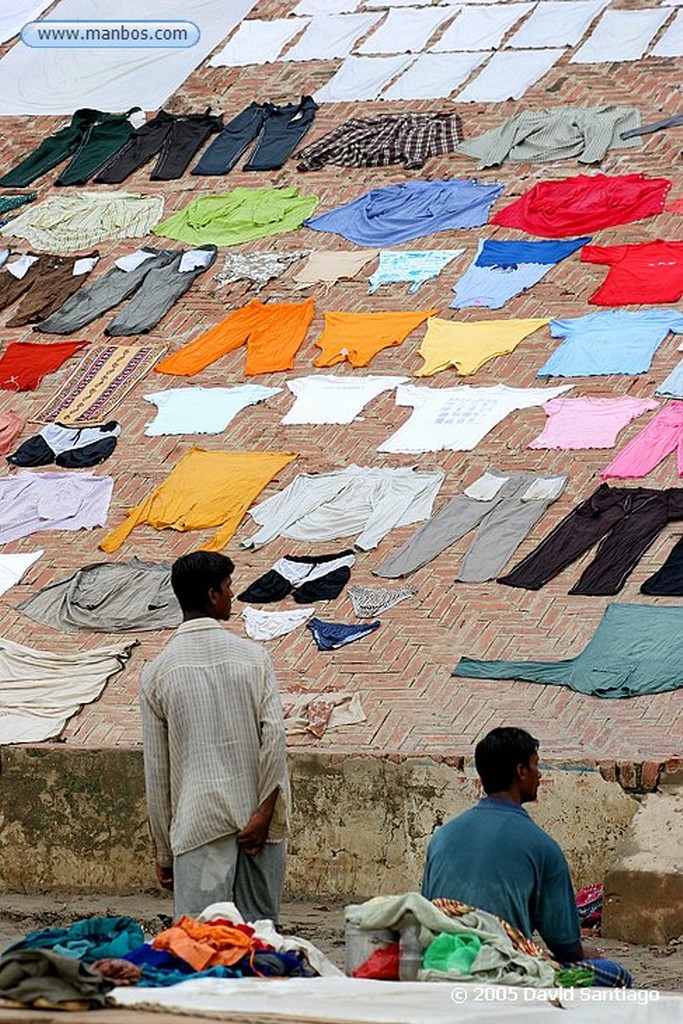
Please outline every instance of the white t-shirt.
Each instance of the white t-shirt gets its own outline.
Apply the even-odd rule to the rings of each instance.
[[[146,436],[204,433],[210,434],[221,433],[238,413],[247,407],[262,401],[281,391],[281,389],[249,384],[228,388],[207,388],[199,386],[168,390],[146,395],[145,400],[157,406],[158,411],[154,420],[146,426],[145,432]]]
[[[394,388],[407,381],[409,377],[370,376],[358,378],[343,378],[333,375],[314,375],[288,381],[287,386],[296,398],[294,404],[280,422],[285,425],[300,424],[350,424],[361,412],[366,404],[383,392]]]

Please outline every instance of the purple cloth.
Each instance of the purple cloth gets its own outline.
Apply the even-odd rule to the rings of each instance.
[[[0,544],[44,530],[68,530],[89,529],[105,525],[113,488],[113,479],[108,476],[97,476],[91,473],[45,472],[22,471],[15,476],[0,478]]]

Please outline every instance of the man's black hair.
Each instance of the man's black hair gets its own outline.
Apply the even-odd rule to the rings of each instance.
[[[173,590],[184,613],[205,611],[208,603],[208,590],[219,589],[222,583],[231,576],[234,570],[234,564],[230,558],[219,553],[199,550],[182,556],[173,563],[171,571],[171,583]]]
[[[516,770],[519,765],[529,766],[530,759],[534,752],[538,750],[539,742],[525,730],[513,727],[501,727],[491,730],[475,747],[475,765],[486,793],[502,792],[510,789],[516,777]]]

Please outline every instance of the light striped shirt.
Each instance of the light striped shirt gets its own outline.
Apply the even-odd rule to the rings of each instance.
[[[279,793],[267,841],[279,842],[287,832],[290,800],[281,698],[270,657],[262,646],[234,636],[213,619],[203,618],[184,622],[164,650],[143,670],[140,691],[147,803],[157,860],[161,865],[170,865],[174,857],[242,829],[258,806],[277,788]]]

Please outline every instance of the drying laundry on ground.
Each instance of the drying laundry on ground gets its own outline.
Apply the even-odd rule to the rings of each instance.
[[[399,312],[350,313],[333,311],[324,313],[324,330],[314,344],[322,350],[313,362],[313,366],[332,366],[346,360],[356,367],[366,366],[377,353],[385,348],[400,345],[412,331],[438,312],[438,308],[419,311]]]
[[[285,732],[289,735],[304,734],[308,733],[318,739],[322,737],[326,731],[364,722],[367,718],[361,700],[361,694],[341,691],[325,691],[313,693],[283,693],[283,709],[285,724]]]
[[[451,304],[451,308],[484,307],[497,309],[502,307],[509,299],[533,287],[559,262],[569,256],[591,240],[590,235],[565,241],[542,241],[530,242],[488,239],[479,242],[475,259],[452,289],[457,296]]]
[[[522,340],[548,324],[548,319],[528,319],[490,320],[473,323],[462,323],[431,316],[427,323],[427,331],[418,351],[425,363],[414,374],[418,377],[430,376],[453,367],[460,376],[472,375],[482,366],[493,358],[512,352]]]
[[[391,588],[355,584],[348,589],[347,594],[351,601],[355,615],[359,618],[374,618],[400,603],[414,596],[417,592],[417,588],[412,586],[403,586]]]
[[[68,1011],[86,1010],[103,1008],[111,1004],[107,994],[114,988],[116,983],[89,967],[79,959],[57,953],[51,950],[35,950],[27,949],[4,953],[0,958],[0,1007],[22,1007],[21,1013],[26,1008],[34,1006],[41,1010],[50,1009]]]
[[[256,252],[236,251],[225,254],[222,268],[214,277],[214,285],[219,288],[241,281],[246,281],[255,286],[255,290],[260,291],[268,282],[281,276],[295,263],[310,255],[310,250],[295,250],[290,252],[260,251]]]
[[[19,257],[15,260],[6,262],[0,277],[0,311],[21,299],[13,315],[7,322],[6,327],[15,327],[37,322],[48,316],[83,286],[87,276],[100,259],[98,250],[79,257],[46,256],[30,253]]]
[[[113,488],[113,479],[108,476],[97,476],[87,472],[76,474],[59,471],[39,473],[23,470],[17,474],[0,478],[0,544],[45,530],[69,530],[90,529],[105,525]]]
[[[281,421],[282,425],[303,424],[325,424],[329,423],[348,424],[361,414],[366,405],[380,395],[408,381],[408,377],[372,376],[346,378],[336,375],[316,375],[289,380],[286,385],[296,398],[294,404]]]
[[[374,294],[382,285],[400,282],[410,283],[409,294],[414,294],[423,283],[438,276],[454,259],[464,253],[464,248],[454,250],[428,250],[424,251],[382,250],[379,254],[379,265],[369,279],[369,294]]]
[[[683,359],[656,389],[655,394],[661,396],[668,398],[683,398]],[[679,345],[679,351],[682,349]]]
[[[162,216],[164,202],[162,197],[122,192],[98,192],[77,190],[67,194],[63,192],[52,194],[20,214],[0,230],[0,234],[23,238],[37,249],[52,253],[65,254],[99,244],[106,240],[147,236]]]
[[[358,39],[365,35],[374,24],[382,17],[381,13],[373,12],[345,13],[319,11],[318,16],[314,16],[298,41],[278,58],[287,61],[306,61],[331,60],[348,56]]]
[[[476,532],[456,577],[458,582],[477,583],[496,578],[517,548],[544,514],[548,507],[562,495],[568,482],[567,474],[543,476],[535,473],[489,469],[461,493],[451,499],[407,540],[405,544],[373,570],[374,575],[385,578],[398,578],[406,576],[427,564],[476,527]]]
[[[297,171],[311,171],[330,165],[363,167],[402,164],[407,171],[421,168],[429,157],[455,152],[462,139],[462,123],[459,115],[452,112],[436,113],[411,113],[384,115],[374,117],[349,119],[299,152]]]
[[[643,57],[650,43],[670,13],[664,8],[655,7],[636,10],[609,10],[605,12],[589,37],[570,59],[570,63],[586,63],[590,64],[606,62],[636,61]]]
[[[499,583],[537,591],[600,542],[596,554],[569,592],[584,595],[612,595],[621,590],[632,570],[666,525],[683,519],[683,487],[667,489],[612,487],[603,482],[589,497],[582,501],[523,559],[507,574],[499,579]]]
[[[143,399],[157,407],[157,416],[145,427],[145,436],[152,436],[202,433],[214,434],[223,432],[236,416],[247,407],[264,401],[283,390],[259,385],[240,385],[230,388],[209,388],[198,386],[180,389],[172,389],[145,395]]]
[[[306,221],[306,226],[318,231],[336,233],[359,245],[378,247],[397,244],[442,231],[476,227],[486,224],[490,208],[503,191],[503,185],[478,183],[472,179],[426,180],[419,179],[371,190],[355,200]]]
[[[115,644],[74,654],[56,653],[27,647],[0,637],[0,744],[29,743],[38,742],[59,736],[69,718],[79,710],[80,706],[97,699],[109,679],[123,670],[135,643]]]
[[[23,431],[25,423],[24,419],[16,413],[9,411],[0,413],[0,455],[5,455],[11,450]]]
[[[0,217],[4,217],[8,213],[28,203],[34,202],[38,197],[38,193],[25,193],[14,195],[4,195],[0,196]]]
[[[620,374],[636,375],[647,371],[657,350],[670,332],[678,334],[683,333],[683,314],[674,310],[647,309],[634,312],[612,309],[570,318],[550,321],[550,332],[552,337],[564,339],[537,373],[537,377],[564,376],[586,376]]]
[[[343,102],[361,100],[376,100],[395,76],[410,66],[415,58],[405,54],[371,57],[351,55],[345,58],[342,64],[328,82],[315,92],[314,97],[318,103],[333,102]]]
[[[516,200],[496,213],[491,219],[491,224],[517,228],[543,237],[558,238],[576,234],[595,232],[600,229],[633,222],[655,216],[663,211],[671,182],[668,178],[651,178],[639,173],[611,177],[600,173],[593,175],[579,175],[569,178],[538,183]]]
[[[35,561],[43,555],[43,549],[34,552],[25,554],[0,554],[0,594],[3,594],[19,582]]]
[[[59,369],[68,358],[86,345],[85,341],[46,344],[19,342],[11,342],[0,357],[0,388],[12,391],[36,390],[45,376]]]
[[[680,536],[661,567],[640,586],[640,593],[656,596],[683,596],[683,536]]]
[[[195,245],[207,243],[219,246],[229,246],[298,229],[315,210],[319,203],[318,196],[301,194],[293,187],[262,189],[239,187],[226,194],[199,197],[157,225],[152,233]]]
[[[349,624],[323,621],[317,618],[312,618],[306,623],[306,627],[311,633],[318,650],[323,651],[335,650],[362,639],[377,630],[381,625],[380,621],[375,621],[364,624]]]
[[[314,316],[314,298],[309,298],[299,303],[265,303],[255,300],[229,314],[225,319],[202,333],[191,342],[170,354],[156,366],[156,372],[187,376],[196,374],[221,357],[246,344],[245,374],[251,375],[293,368],[296,354],[303,342]]]
[[[683,298],[683,242],[658,240],[653,242],[615,246],[586,246],[581,255],[581,261],[606,265],[610,268],[604,283],[588,300],[590,304],[605,305],[648,304],[658,302],[675,302]]]
[[[502,384],[486,387],[464,385],[448,388],[434,388],[408,385],[399,385],[396,391],[396,405],[412,407],[411,417],[401,427],[378,446],[378,451],[411,454],[445,450],[464,451],[471,450],[499,423],[513,411],[540,405],[570,389],[571,385],[551,389],[537,388],[511,388]]]
[[[243,67],[252,64],[263,64],[275,61],[283,48],[290,41],[309,24],[310,18],[294,19],[276,18],[271,20],[261,19],[246,19],[242,21],[237,30],[224,47],[210,59],[209,65],[215,67]]]
[[[611,448],[615,446],[619,432],[633,420],[645,413],[659,408],[659,403],[653,399],[636,399],[626,395],[616,398],[586,396],[578,398],[556,398],[544,404],[543,409],[548,419],[541,434],[526,446],[532,449],[544,449],[567,450]]]
[[[582,163],[600,163],[611,148],[622,148],[632,143],[620,134],[640,126],[640,116],[637,108],[608,106],[591,108],[560,107],[546,110],[524,111],[476,138],[464,141],[458,147],[459,152],[478,160],[477,170],[498,166],[506,162],[539,162],[575,158]]]
[[[99,547],[110,554],[122,545],[136,526],[148,524],[158,530],[171,529],[182,531],[193,529],[218,528],[214,534],[200,545],[203,549],[218,551],[230,540],[250,504],[276,474],[296,458],[296,454],[273,452],[251,452],[207,451],[194,447],[183,456],[163,482],[141,503],[127,512],[125,520],[104,538]]]
[[[145,247],[117,259],[114,267],[90,285],[68,299],[37,327],[42,333],[69,334],[81,329],[125,300],[133,296],[128,303],[106,327],[104,333],[110,336],[134,335],[147,333],[154,328],[178,300],[216,260],[216,246],[206,246],[186,251],[161,250]]]
[[[241,616],[244,622],[245,631],[250,638],[259,641],[271,640],[288,634],[302,625],[315,613],[315,609],[309,608],[278,612],[268,612],[248,606],[242,610]]]
[[[237,600],[255,603],[270,603],[281,600],[291,594],[296,604],[308,604],[323,600],[334,600],[342,591],[350,579],[351,569],[355,563],[355,555],[351,549],[329,554],[297,556],[287,555],[279,559],[270,569],[237,595]]]
[[[153,118],[139,126],[99,170],[94,180],[98,183],[119,184],[146,164],[154,156],[158,156],[150,175],[150,181],[166,181],[180,178],[197,152],[211,135],[221,131],[223,124],[223,115],[212,115],[208,110],[202,113],[172,114],[162,109]]]
[[[170,584],[170,565],[134,559],[113,563],[103,562],[85,566],[67,578],[44,587],[20,605],[20,610],[32,620],[50,628],[68,631],[85,630],[104,632],[121,632],[177,628],[182,620],[181,611]],[[18,558],[27,556],[4,556]]]
[[[222,175],[228,173],[237,163],[251,144],[255,144],[247,161],[242,169],[246,171],[272,171],[282,167],[312,126],[318,106],[310,96],[302,96],[300,102],[280,105],[268,102],[264,103],[253,102],[234,118],[224,125],[219,135],[210,145],[192,171],[192,175]]]
[[[683,608],[675,606],[655,606],[613,603],[608,605],[595,633],[583,651],[575,657],[562,661],[523,661],[460,659],[452,674],[460,677],[484,679],[514,679],[546,684],[565,685],[580,693],[603,698],[627,698],[675,690],[681,687],[680,665],[683,654]]]
[[[637,479],[646,476],[670,454],[676,451],[678,476],[683,476],[683,401],[673,401],[666,404],[662,410],[626,445],[600,474],[601,480],[614,478],[619,479]]]
[[[121,431],[120,424],[114,421],[100,425],[81,428],[68,427],[58,423],[50,424],[45,427],[36,435],[24,441],[14,453],[6,457],[10,464],[22,467],[31,467],[55,464],[63,468],[87,468],[100,464],[113,454]]]
[[[434,500],[444,478],[443,471],[416,472],[413,468],[385,469],[351,465],[342,470],[325,474],[301,474],[284,489],[252,508],[249,513],[260,529],[241,544],[245,547],[255,549],[280,536],[303,541],[329,541],[356,534],[355,546],[362,550],[374,549],[391,529],[426,519],[430,514]]]
[[[350,280],[357,276],[366,265],[377,258],[378,253],[375,249],[358,252],[349,252],[338,250],[318,250],[310,253],[305,264],[296,270],[291,283],[296,289],[302,289],[320,285],[326,290],[331,286],[342,280]]]
[[[93,348],[86,354],[70,376],[33,417],[37,422],[48,422],[57,421],[65,425],[88,425],[100,423],[110,416],[136,384],[144,378],[166,351],[165,345],[116,345],[112,344]],[[55,344],[40,347],[47,349],[58,348]],[[65,346],[72,343],[61,343]]]

